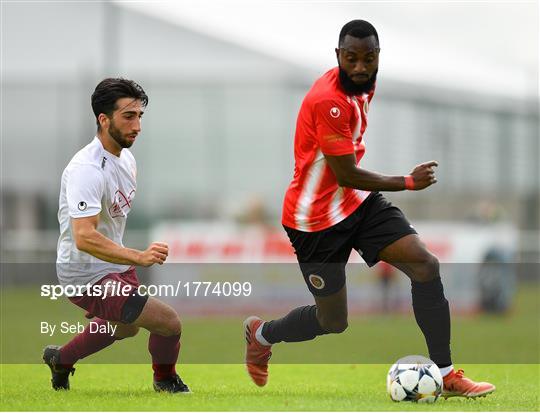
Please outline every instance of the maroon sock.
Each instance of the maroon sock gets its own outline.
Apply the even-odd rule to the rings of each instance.
[[[169,336],[167,337],[151,333],[149,338],[148,349],[152,357],[152,366],[154,373],[154,380],[158,381],[162,381],[171,377],[176,374],[175,366],[177,361],[180,348],[180,335]]]
[[[60,361],[62,366],[68,368],[72,367],[77,361],[101,350],[112,344],[117,339],[108,333],[99,332],[99,327],[106,324],[108,321],[97,318],[91,321],[94,323],[98,323],[93,325],[92,333],[90,330],[90,324],[86,326],[83,332],[77,335],[60,349]]]

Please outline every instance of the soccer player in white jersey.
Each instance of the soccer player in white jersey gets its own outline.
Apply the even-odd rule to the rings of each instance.
[[[62,175],[58,217],[60,230],[57,252],[57,273],[61,285],[86,286],[82,295],[68,297],[70,301],[87,311],[86,316],[92,320],[85,330],[63,346],[48,345],[44,350],[43,360],[50,368],[52,375],[52,387],[56,390],[70,388],[69,375],[74,373],[74,365],[77,361],[103,349],[118,340],[135,336],[141,327],[150,332],[148,348],[152,358],[154,390],[172,393],[189,393],[189,388],[182,382],[175,369],[180,347],[181,324],[179,317],[173,308],[155,298],[139,294],[135,266],[148,266],[165,263],[168,253],[168,244],[155,241],[144,251],[124,247],[122,242],[127,216],[131,209],[136,192],[136,162],[130,150],[141,130],[141,118],[149,100],[141,86],[131,80],[119,78],[106,78],[98,84],[91,99],[97,125],[97,135],[72,158]]]

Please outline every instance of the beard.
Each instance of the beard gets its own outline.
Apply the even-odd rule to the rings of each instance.
[[[111,123],[108,132],[109,134],[121,148],[129,148],[132,146],[133,142],[128,140],[124,138],[121,132],[114,124],[111,119]]]
[[[372,76],[365,82],[361,84],[355,84],[352,80],[343,69],[339,66],[339,79],[342,87],[348,95],[360,95],[365,93],[369,93],[374,87],[377,77],[378,69],[374,72]]]

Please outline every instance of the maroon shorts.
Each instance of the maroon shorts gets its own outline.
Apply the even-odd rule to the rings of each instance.
[[[102,291],[101,295],[96,293],[94,288],[93,295],[89,295],[87,291],[83,296],[68,297],[71,302],[87,311],[87,318],[98,317],[105,320],[124,323],[128,324],[134,322],[139,316],[143,309],[148,297],[138,293],[137,288],[140,284],[136,272],[135,267],[130,267],[130,269],[123,273],[111,273],[106,275],[93,286],[101,285]],[[108,289],[104,288],[108,283]]]

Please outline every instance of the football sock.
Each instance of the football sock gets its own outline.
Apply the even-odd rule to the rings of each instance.
[[[268,343],[274,344],[282,341],[287,342],[298,342],[311,340],[320,335],[327,334],[321,327],[316,316],[317,307],[314,305],[296,308],[284,317],[280,319],[270,321],[264,323],[261,333]]]
[[[77,361],[101,350],[112,344],[117,338],[106,332],[100,332],[99,327],[108,323],[106,320],[96,318],[91,322],[99,324],[96,326],[94,323],[94,327],[90,333],[90,324],[86,326],[83,332],[77,335],[60,349],[60,361],[62,366],[66,368],[71,368]],[[96,332],[94,333],[95,327],[98,327]]]
[[[180,347],[180,335],[169,336],[167,337],[151,333],[149,338],[148,349],[152,357],[152,366],[154,373],[154,380],[158,381],[162,381],[171,377],[176,374],[175,366],[178,358]]]
[[[441,367],[440,370],[442,376],[444,377],[450,373],[454,370],[453,365],[451,365],[447,367]]]
[[[413,308],[416,320],[425,338],[431,360],[441,368],[447,367],[452,365],[450,351],[450,315],[448,302],[445,298],[441,278],[439,277],[427,282],[418,282],[412,281],[412,298]]]
[[[258,342],[264,346],[268,346],[272,345],[262,336],[262,330],[264,326],[264,323],[261,323],[255,334],[255,337]]]

